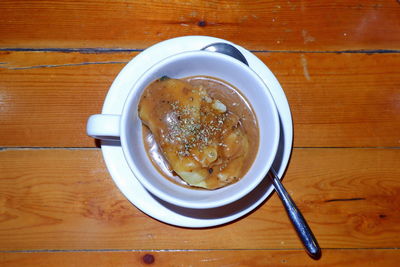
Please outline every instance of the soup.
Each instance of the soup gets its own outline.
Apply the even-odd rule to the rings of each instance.
[[[139,105],[139,115],[143,124],[143,139],[147,153],[153,164],[164,177],[182,186],[193,188],[210,190],[220,188],[236,182],[242,178],[251,166],[257,154],[259,139],[259,134],[257,120],[251,106],[236,88],[224,81],[209,76],[195,76],[179,79],[163,77],[153,82],[146,87],[141,97]]]

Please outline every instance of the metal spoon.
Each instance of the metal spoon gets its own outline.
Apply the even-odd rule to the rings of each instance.
[[[306,221],[301,213],[282,184],[276,172],[272,166],[270,170],[267,175],[271,181],[277,193],[280,198],[293,225],[307,252],[312,258],[317,259],[321,257],[321,251],[316,239]],[[247,65],[249,65],[245,57],[237,48],[232,45],[226,43],[220,42],[222,43],[214,43],[207,46],[200,50],[203,50],[222,53],[233,57]]]

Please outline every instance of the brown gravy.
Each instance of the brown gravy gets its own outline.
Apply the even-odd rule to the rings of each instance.
[[[180,79],[196,88],[204,88],[210,97],[219,100],[226,105],[227,111],[238,116],[239,120],[238,126],[247,138],[248,146],[245,156],[241,157],[238,165],[240,169],[240,173],[234,181],[227,182],[224,186],[235,182],[245,175],[245,174],[251,166],[257,154],[259,142],[259,133],[257,120],[251,107],[247,100],[241,94],[236,88],[226,82],[213,77],[203,76],[194,76]],[[143,125],[143,138],[145,149],[155,168],[166,178],[179,185],[192,188],[203,189],[202,187],[191,186],[174,172],[156,141],[154,136],[146,125]],[[212,174],[214,168],[209,168],[211,178],[218,174],[216,171]],[[211,183],[207,189],[214,189],[221,187]]]

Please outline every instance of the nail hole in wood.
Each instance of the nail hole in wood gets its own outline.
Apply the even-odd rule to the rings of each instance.
[[[143,260],[145,264],[150,264],[154,263],[155,259],[153,255],[151,254],[146,254],[143,256]]]

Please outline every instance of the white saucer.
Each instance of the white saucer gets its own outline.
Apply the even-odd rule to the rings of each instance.
[[[247,196],[227,206],[212,209],[194,210],[175,206],[158,199],[147,191],[139,182],[131,171],[124,157],[122,149],[118,143],[112,143],[102,142],[101,148],[108,169],[115,183],[128,200],[144,213],[158,220],[168,224],[184,227],[196,228],[216,226],[233,221],[245,215],[263,203],[274,189],[266,178],[263,182]],[[108,93],[102,110],[103,114],[121,114],[124,103],[130,89],[138,78],[150,67],[158,61],[174,54],[187,51],[198,50],[214,42],[223,42],[232,43],[221,39],[204,36],[186,36],[167,40],[150,47],[142,52],[130,61],[117,76]],[[250,52],[239,46],[235,45],[245,56],[250,66],[264,81],[270,90],[277,106],[281,122],[281,138],[277,156],[273,165],[279,176],[283,175],[288,163],[292,148],[293,131],[292,120],[289,106],[285,94],[276,78],[264,63]]]

